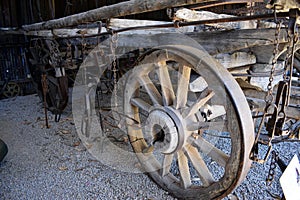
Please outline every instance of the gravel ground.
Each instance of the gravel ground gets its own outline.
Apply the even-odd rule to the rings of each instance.
[[[68,106],[59,123],[55,123],[53,117],[49,113],[51,129],[46,129],[43,119],[44,117],[42,106],[37,95],[30,95],[0,101],[0,138],[7,143],[9,150],[8,154],[0,165],[0,199],[115,199],[174,199],[166,192],[159,188],[145,174],[135,174],[117,171],[105,165],[98,161],[88,153],[81,143],[76,133],[74,122],[72,121],[71,106]],[[278,168],[276,170],[277,174],[271,188],[265,187],[265,180],[269,167],[269,160],[265,165],[254,163],[246,179],[241,186],[237,188],[233,194],[239,199],[275,199],[268,192],[274,194],[281,195],[282,193],[279,181],[281,173]],[[280,157],[287,163],[291,160],[292,156],[300,153],[300,143],[282,143],[275,145],[274,148],[280,151]]]

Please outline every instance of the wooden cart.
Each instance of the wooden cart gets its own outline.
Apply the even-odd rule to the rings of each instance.
[[[270,11],[259,15],[255,14],[255,3],[264,1],[237,1],[233,0],[223,1],[200,0],[192,1],[142,1],[129,1],[50,21],[24,26],[25,34],[38,36],[50,41],[49,37],[69,41],[74,40],[74,46],[78,37],[77,45],[81,45],[82,63],[79,73],[81,77],[74,90],[78,98],[73,99],[74,118],[80,136],[87,147],[96,157],[100,150],[97,141],[99,130],[93,134],[95,117],[100,118],[94,107],[94,98],[97,86],[109,72],[114,91],[111,96],[113,109],[115,114],[116,127],[126,130],[133,149],[145,171],[157,184],[179,199],[220,199],[231,193],[244,179],[253,160],[263,162],[268,156],[260,158],[258,143],[265,143],[271,152],[272,141],[299,137],[299,130],[288,130],[283,124],[289,120],[294,124],[299,123],[299,87],[299,75],[295,85],[290,75],[295,64],[299,74],[299,58],[294,60],[299,46],[295,27],[299,12],[297,2],[293,6],[281,5],[279,1],[275,1],[275,8],[285,11],[275,15],[279,19],[290,17],[289,33],[272,21],[274,14]],[[176,8],[185,6],[194,10],[241,3],[248,4],[248,8],[253,14],[236,17],[227,16],[200,20],[184,21]],[[158,10],[167,9],[174,21],[169,23],[116,19],[111,18]],[[123,56],[137,53],[139,57],[133,66],[121,78],[119,72],[123,67],[118,64]],[[237,29],[241,22],[252,22],[263,21],[260,25],[274,28]],[[265,77],[266,91],[250,83],[248,77]],[[196,30],[200,25],[209,25],[214,31],[200,32]],[[287,78],[274,88],[274,77],[279,75]],[[69,61],[75,60],[75,47],[64,51],[69,54]],[[83,26],[70,29],[65,28],[84,23],[93,23],[96,27]],[[88,44],[94,42],[97,46],[93,51],[89,52]],[[279,60],[286,61],[285,67],[279,68]],[[196,31],[188,32],[182,29],[191,26]],[[85,52],[90,53],[85,58]],[[198,13],[193,11],[196,18]],[[264,21],[271,18],[271,22]],[[109,152],[113,150],[104,149]]]

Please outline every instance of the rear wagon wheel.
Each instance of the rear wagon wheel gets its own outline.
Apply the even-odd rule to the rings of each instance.
[[[127,130],[133,148],[139,160],[152,179],[163,188],[178,198],[193,199],[209,199],[222,198],[232,191],[245,177],[250,167],[251,162],[249,158],[251,148],[254,140],[253,123],[247,102],[239,86],[227,71],[204,51],[192,47],[172,45],[157,48],[148,53],[139,65],[132,69],[126,81],[124,93],[124,111],[127,116]]]

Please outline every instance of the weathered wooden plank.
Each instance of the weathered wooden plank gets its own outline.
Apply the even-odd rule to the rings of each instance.
[[[251,89],[247,90],[243,90],[244,93],[247,98],[249,97],[250,98],[262,99],[262,101],[265,97],[267,93],[263,91],[259,91]],[[292,96],[290,99],[290,105],[300,105],[300,99]],[[276,86],[274,89],[273,95],[276,96]],[[292,92],[293,94],[293,91]]]
[[[250,101],[251,106],[253,106],[256,111],[260,111],[263,112],[265,108],[266,102],[262,99],[250,97],[246,97],[248,101],[249,103]],[[287,117],[295,119],[300,120],[300,110],[298,108],[292,107],[287,107],[286,106],[285,111]],[[263,96],[260,97],[263,98]]]
[[[43,30],[23,32],[18,33],[20,34],[31,35],[31,36],[54,37],[72,37],[76,36],[80,37],[81,36],[80,32],[85,32],[85,36],[98,34],[98,28],[65,28],[65,29]],[[122,19],[118,19],[114,18],[109,20],[109,21],[106,25],[108,29],[112,29],[114,30],[131,27],[147,26],[158,25],[169,23],[169,22],[158,21],[144,20]],[[131,31],[127,31],[119,34],[145,34],[154,33],[156,34],[161,33],[165,33],[176,32],[176,28],[175,27],[173,28],[166,28],[152,29]],[[194,30],[192,25],[191,27],[184,27],[184,32],[188,31],[192,32]],[[107,29],[103,27],[102,26],[101,33],[106,33]],[[11,30],[10,34],[17,34],[17,32],[12,32]]]
[[[250,3],[249,2],[249,0],[225,0],[227,1],[221,0],[214,0],[216,1],[207,2],[200,5],[193,5],[189,7],[192,9],[201,9],[208,8],[214,6],[219,6],[231,4]],[[252,0],[251,2],[253,3],[258,2],[263,2],[263,0]]]
[[[204,32],[196,32],[181,34],[176,34],[170,35],[163,33],[155,32],[157,33],[151,32],[154,34],[147,34],[147,31],[142,34],[138,33],[134,31],[119,33],[119,38],[118,42],[120,47],[141,48],[151,48],[157,46],[169,44],[174,44],[175,41],[182,41],[181,38],[188,38],[196,41],[197,43],[192,44],[190,41],[188,45],[196,45],[196,47],[198,42],[202,46],[212,55],[237,51],[248,48],[261,47],[265,45],[272,45],[274,43],[274,39],[275,29],[256,29],[252,30],[234,30],[226,31]],[[80,36],[79,32],[83,29],[57,29],[53,30],[54,35],[63,36]],[[32,31],[25,33],[31,35],[36,35],[48,37],[52,37],[53,36],[52,32],[48,30],[42,31]],[[280,34],[279,43],[287,43],[286,31],[282,30]],[[87,35],[99,33],[97,28],[93,28],[91,29],[84,29],[87,31]],[[109,41],[104,41],[103,45],[109,45]],[[175,31],[174,29],[169,29],[170,32]],[[105,29],[103,28],[102,32],[105,32]],[[271,51],[270,55],[273,53]]]
[[[18,30],[15,28],[6,28],[0,27],[0,35],[10,34],[13,35],[26,35],[30,36],[51,37],[77,37],[75,36],[81,37],[80,32],[85,32],[85,36],[98,34],[98,28],[89,27],[85,28],[62,28],[50,30],[38,30],[26,31]],[[115,30],[123,28],[143,26],[148,26],[165,24],[170,22],[143,20],[121,19],[111,18],[107,24],[107,28]],[[133,31],[135,30],[123,32],[119,34],[134,34],[132,33],[146,34],[154,32],[156,33],[176,32],[176,27],[172,28],[166,28],[152,29]],[[193,25],[188,27],[184,27],[185,30],[192,32],[193,30]],[[104,27],[102,27],[101,33],[107,32],[107,29]]]
[[[269,77],[251,77],[250,82],[250,84],[257,86],[261,88],[265,91],[269,90],[267,88],[269,81]],[[257,64],[253,66],[252,66],[250,71],[254,72],[270,72],[272,67],[272,64]],[[279,83],[278,82],[282,80],[282,75],[276,75],[278,76],[273,76],[273,79],[272,86],[274,86]],[[279,71],[284,69],[284,62],[278,62],[275,66],[275,70],[277,70]]]
[[[298,0],[273,0],[268,4],[267,4],[266,8],[273,9],[275,5],[276,6],[276,10],[283,12],[289,11],[290,9],[294,9],[298,8],[299,10],[300,6],[300,1]]]
[[[118,39],[119,46],[135,48],[152,48],[152,47],[170,44],[174,44],[180,41],[184,41],[184,37],[197,42],[189,42],[185,45],[197,46],[198,42],[210,55],[216,55],[220,53],[226,53],[236,51],[247,48],[258,46],[269,45],[274,43],[274,39],[273,41],[275,30],[273,29],[256,29],[252,30],[233,30],[229,31],[207,32],[202,32],[186,33],[185,35],[179,34],[153,34],[149,35],[139,34],[126,34],[128,35],[120,34]],[[286,36],[286,31],[282,30],[279,40],[280,43],[284,43],[287,41]],[[104,45],[109,45],[108,41],[104,41]]]
[[[177,1],[162,0],[158,1],[154,0],[147,0],[143,1],[137,0],[132,0],[130,1],[122,2],[120,3],[91,10],[81,13],[65,17],[58,19],[45,22],[35,23],[37,24],[25,25],[21,27],[27,31],[33,30],[52,29],[66,27],[74,26],[80,24],[102,20],[107,19],[135,14],[165,9],[168,8],[194,4],[198,3],[209,2],[213,0],[175,0]]]
[[[196,11],[184,8],[176,11],[175,15],[175,19],[182,20],[190,22],[194,21],[207,20],[211,20],[227,18],[231,18],[238,17],[233,15],[215,13],[207,11]],[[236,21],[223,23],[219,23],[207,24],[208,26],[212,26],[217,28],[228,29],[226,30],[235,29],[254,29],[259,27],[260,28],[276,28],[276,24],[273,22],[269,22],[261,20],[259,20],[253,19],[255,20],[241,21]]]
[[[232,68],[244,66],[248,65],[252,65],[256,63],[256,57],[254,54],[245,52],[234,52],[236,53],[228,54],[230,53],[223,54],[219,54],[215,56],[216,60],[226,68]]]
[[[164,33],[173,33],[179,30],[179,29],[174,27],[164,28],[154,28],[140,29],[140,27],[155,26],[170,24],[173,24],[170,22],[159,21],[145,20],[139,20],[125,19],[121,19],[113,18],[107,23],[107,27],[110,29],[115,30],[125,29],[131,27],[129,28],[133,28],[137,27],[139,29],[135,30],[132,30],[119,33],[120,34],[150,34],[155,33],[153,34]],[[194,30],[194,26],[188,26],[184,27],[181,27],[180,30],[182,33],[189,32],[193,32]]]
[[[93,35],[98,33],[98,28],[89,28],[83,29],[76,28],[72,29],[56,29],[52,31],[48,30],[32,31],[26,32],[23,34],[32,36],[51,37],[72,37],[76,36],[80,37],[83,36],[79,33],[84,32],[85,34],[83,35]],[[103,27],[102,32],[106,32],[106,29],[104,28]]]
[[[111,18],[107,24],[107,27],[110,28],[114,29],[117,28],[125,28],[132,27],[147,26],[163,24],[169,23],[170,22],[161,21],[143,20],[124,19],[123,19]]]
[[[194,33],[189,33],[185,35],[187,35],[201,44],[211,55],[215,55],[221,53],[225,53],[253,47],[274,44],[274,39],[275,29],[254,29],[250,30],[244,29],[246,30],[230,30],[226,31],[206,32],[200,34]],[[285,30],[281,30],[279,37],[279,43],[283,43],[287,42],[287,35]]]
[[[185,8],[176,11],[175,15],[175,19],[179,20],[188,21],[186,22],[205,20],[217,19],[226,18],[237,17],[233,15],[224,14],[220,14],[207,11],[196,11]],[[209,24],[206,25],[211,26],[218,28],[227,29],[229,30],[232,29],[253,29],[257,27],[257,20],[251,21],[229,22],[225,23]]]

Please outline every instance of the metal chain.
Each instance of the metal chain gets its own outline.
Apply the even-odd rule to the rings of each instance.
[[[53,39],[54,40],[50,40],[47,42],[50,53],[50,61],[52,66],[54,67],[58,67],[60,65],[61,61],[60,52],[58,48],[58,43]]]
[[[273,93],[272,85],[274,78],[275,71],[276,69],[277,61],[277,57],[279,53],[279,36],[281,29],[282,21],[277,21],[276,16],[275,14],[276,28],[275,34],[274,47],[273,54],[272,65],[269,78],[269,82],[267,88],[268,90],[266,95],[265,98],[266,105],[270,105],[272,102],[274,97],[272,93]]]
[[[266,180],[266,184],[267,186],[271,186],[272,183],[275,177],[275,175],[276,163],[277,163],[279,158],[279,154],[278,151],[273,150],[271,154],[272,154],[270,166],[268,174]]]
[[[256,3],[252,1],[254,0],[250,0],[250,8],[249,15],[251,16],[255,14],[254,8],[255,4]]]
[[[292,9],[290,12],[290,19],[289,26],[287,30],[288,39],[287,48],[285,59],[285,62],[283,79],[287,84],[288,82],[288,91],[286,105],[286,107],[289,103],[290,96],[292,83],[292,74],[294,62],[295,46],[296,43],[298,42],[299,38],[296,20],[298,13],[296,14]]]
[[[291,50],[292,40],[293,40],[291,35],[289,33],[288,36],[287,40],[288,40],[287,44],[288,44],[287,46],[286,55],[284,60],[285,64],[284,69],[283,80],[287,82],[289,81],[289,77],[287,75],[288,70],[291,63],[290,61],[291,53],[292,55]]]
[[[37,38],[38,39],[32,39],[30,40],[34,42],[32,44],[30,41],[30,46],[35,49],[36,49],[37,54],[39,61],[37,62],[44,63],[48,63],[48,59],[46,59],[48,56],[47,52],[49,52],[47,51],[49,50],[45,51],[46,49],[44,43],[45,42],[41,39]]]
[[[67,56],[66,54],[67,65],[72,67],[73,65],[73,60],[72,51],[72,47],[71,42],[68,41],[67,44]]]
[[[117,74],[118,70],[117,67],[117,63],[116,50],[118,46],[118,35],[115,33],[114,32],[111,36],[111,40],[110,44],[111,52],[113,57],[112,64],[113,79],[114,91],[114,103],[115,109],[118,105],[117,98]]]
[[[255,139],[254,144],[252,148],[250,156],[252,160],[253,160],[259,163],[264,163],[267,159],[271,151],[272,147],[272,144],[270,139],[268,142],[268,150],[264,158],[263,159],[259,159],[258,157],[258,153],[259,149],[258,144],[259,138],[263,128],[265,125],[265,120],[271,107],[272,107],[272,103],[274,98],[273,94],[272,85],[274,78],[275,71],[277,62],[277,56],[279,52],[279,35],[281,30],[281,26],[282,22],[277,20],[277,18],[275,10],[274,11],[274,16],[276,24],[275,38],[274,43],[273,57],[272,62],[272,66],[269,78],[269,82],[267,88],[268,89],[267,93],[265,97],[265,101],[266,105],[265,104],[264,112],[261,119]]]

